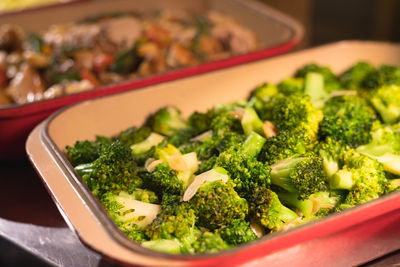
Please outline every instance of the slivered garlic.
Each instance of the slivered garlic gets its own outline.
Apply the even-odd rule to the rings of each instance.
[[[277,135],[278,131],[278,130],[273,123],[267,120],[263,123],[263,131],[265,135],[267,138],[272,137]]]

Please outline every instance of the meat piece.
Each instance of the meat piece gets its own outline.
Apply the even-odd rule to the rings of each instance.
[[[181,44],[177,43],[173,43],[168,51],[167,58],[167,65],[171,67],[176,67],[188,65],[192,65],[198,63],[192,51],[182,46]]]
[[[234,54],[241,54],[249,52],[255,50],[257,47],[257,40],[253,33],[249,30],[237,23],[232,19],[216,12],[210,12],[208,15],[209,20],[214,24],[214,26],[211,32],[211,36],[219,40],[226,46],[227,50],[229,50]]]
[[[6,93],[13,99],[15,103],[19,103],[19,104],[36,101],[42,99],[45,88],[42,80],[40,76],[36,70],[32,66],[27,63],[21,65],[20,70],[11,81],[7,89],[6,88]]]
[[[98,42],[102,35],[102,27],[98,24],[66,24],[64,25],[55,25],[51,26],[49,30],[45,33],[43,37],[46,44],[55,45],[53,46],[59,47],[63,45],[76,48],[89,48],[93,47],[96,42]]]
[[[133,17],[122,17],[120,18],[114,18],[106,21],[105,24],[106,31],[106,35],[110,41],[122,47],[130,47],[135,44],[136,41],[140,38],[143,31],[143,27],[141,21]]]
[[[0,50],[4,50],[8,52],[17,51],[17,50],[21,50],[22,46],[23,38],[23,32],[19,27],[6,24],[0,26]]]

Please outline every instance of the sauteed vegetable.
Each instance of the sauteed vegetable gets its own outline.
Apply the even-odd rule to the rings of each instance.
[[[229,17],[213,11],[203,15],[197,15],[186,12],[163,11],[140,14],[109,14],[76,23],[50,26],[44,33],[28,33],[16,26],[8,25],[0,25],[0,105],[15,103],[20,104],[46,99],[90,89],[103,85],[144,76],[207,61],[222,59],[234,55],[250,52],[257,48],[257,40],[252,32]]]
[[[273,232],[282,231],[364,203],[400,189],[400,68],[384,65],[377,68],[365,62],[360,62],[337,77],[328,67],[312,64],[306,65],[295,74],[276,85],[265,83],[254,89],[247,100],[218,105],[205,112],[195,112],[185,119],[176,107],[164,107],[151,116],[143,126],[130,128],[113,137],[98,136],[94,141],[77,141],[74,146],[66,146],[66,153],[73,166],[119,228],[130,238],[146,247],[169,253],[214,253],[254,240]]]

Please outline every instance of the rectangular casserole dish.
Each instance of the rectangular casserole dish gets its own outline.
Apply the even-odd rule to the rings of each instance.
[[[142,11],[154,9],[182,9],[202,12],[212,9],[231,16],[255,33],[259,41],[259,50],[250,53],[234,56],[226,59],[205,63],[199,65],[173,70],[134,80],[127,81],[119,84],[104,86],[98,89],[68,95],[53,99],[40,101],[27,104],[0,106],[0,159],[10,159],[23,157],[23,145],[29,132],[42,120],[59,108],[80,101],[96,97],[124,91],[193,75],[273,56],[287,52],[302,39],[303,29],[301,25],[291,18],[271,8],[253,0],[201,0],[197,1],[163,0],[142,1],[138,0],[100,0],[98,1],[70,2],[61,8],[53,7],[42,8],[31,11],[21,12],[8,16],[0,16],[0,25],[5,23],[18,25],[27,30],[39,31],[45,29],[51,24],[75,21],[101,14],[116,12]]]
[[[69,225],[78,235],[84,244],[109,258],[124,264],[155,266],[194,266],[209,265],[230,266],[234,265],[281,266],[291,265],[302,266],[336,266],[360,264],[400,248],[400,192],[395,192],[370,202],[284,232],[279,232],[267,235],[260,239],[217,254],[203,255],[170,255],[148,250],[129,240],[110,220],[101,206],[77,175],[63,153],[65,146],[73,144],[76,140],[93,139],[96,134],[111,136],[132,125],[141,125],[149,114],[166,105],[175,105],[186,115],[196,110],[203,111],[218,103],[224,103],[246,97],[255,86],[265,81],[275,83],[282,79],[291,75],[299,67],[310,62],[314,62],[331,66],[334,72],[342,71],[359,60],[365,60],[377,65],[385,63],[400,65],[400,44],[350,41],[337,43],[215,72],[149,87],[145,89],[127,92],[87,101],[62,109],[36,127],[29,137],[26,145],[28,156]]]

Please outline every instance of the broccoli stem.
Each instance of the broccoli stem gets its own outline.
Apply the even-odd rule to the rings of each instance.
[[[249,136],[253,131],[258,133],[259,134],[264,135],[263,128],[263,123],[256,112],[252,107],[246,107],[241,123],[245,134],[247,135],[245,136]]]
[[[150,249],[156,250],[162,252],[174,254],[179,254],[181,251],[179,242],[176,240],[160,239],[158,240],[146,241],[141,244],[143,246]]]
[[[243,145],[242,150],[243,148],[243,154],[247,155],[251,157],[256,157],[260,152],[263,146],[266,141],[266,139],[255,132],[251,132],[244,142]]]
[[[347,170],[343,169],[335,173],[329,180],[331,189],[340,189],[351,190],[353,186],[353,173]]]
[[[311,216],[313,211],[314,205],[312,201],[308,199],[304,200],[299,200],[297,194],[293,193],[282,192],[278,192],[279,199],[283,202],[283,204],[293,207],[294,207],[301,211],[302,214],[306,217]]]
[[[292,171],[296,165],[298,163],[305,159],[302,157],[292,157],[281,161],[271,166],[271,182],[276,185],[281,187],[286,190],[290,192],[295,192],[297,191],[293,186],[289,178]]]
[[[85,174],[92,173],[93,171],[93,163],[84,163],[86,164],[81,164],[75,167],[75,171],[82,177]]]

